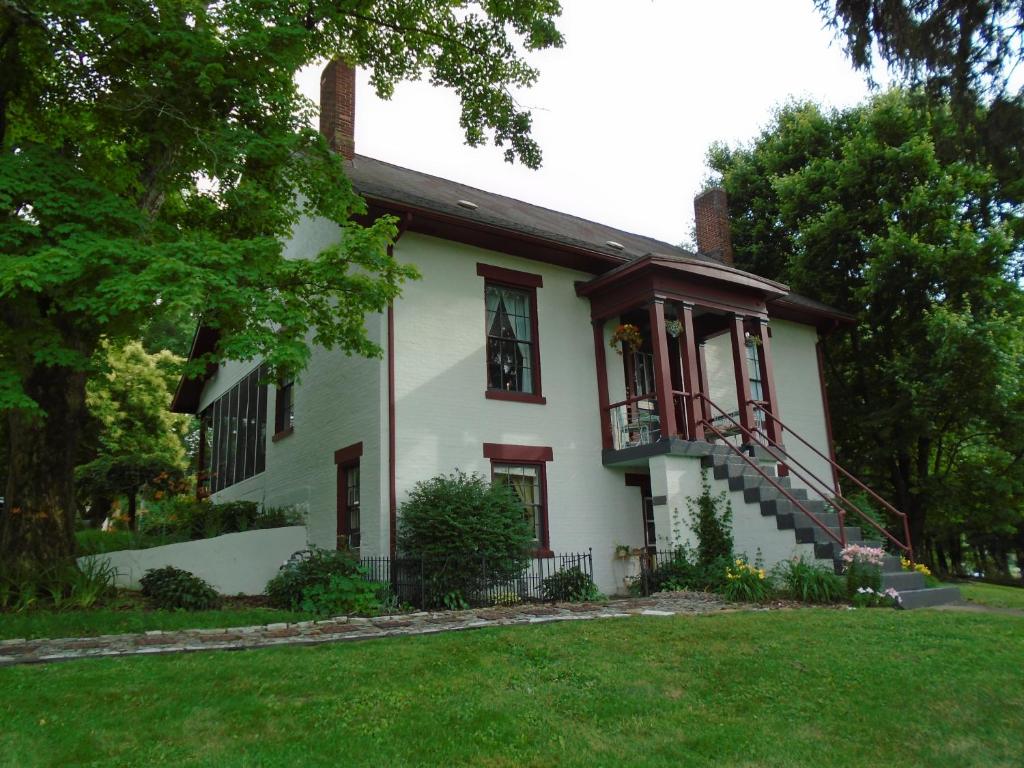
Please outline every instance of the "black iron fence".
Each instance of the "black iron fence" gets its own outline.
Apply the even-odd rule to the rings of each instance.
[[[645,596],[661,591],[668,585],[674,587],[673,581],[684,577],[684,571],[686,560],[682,550],[678,549],[671,550],[647,551],[642,553],[639,557],[639,572],[636,578],[640,593]]]
[[[593,580],[593,551],[530,557],[525,566],[520,567],[522,561],[511,563],[473,554],[441,560],[416,557],[367,557],[360,560],[368,581],[388,584],[398,602],[424,608],[459,607],[466,604],[472,607],[511,605],[527,602],[542,602],[556,600],[566,577]]]

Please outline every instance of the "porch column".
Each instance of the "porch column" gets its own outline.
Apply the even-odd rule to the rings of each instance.
[[[688,303],[678,305],[678,315],[682,325],[682,333],[680,337],[680,351],[683,388],[690,396],[683,404],[687,429],[686,435],[689,440],[704,440],[704,429],[702,421],[703,401],[699,399],[698,394],[703,392],[698,365],[698,347],[693,324],[693,305]]]
[[[658,298],[649,303],[649,312],[654,362],[654,374],[660,424],[660,434],[662,438],[675,436],[677,432],[671,377],[671,372],[665,323],[665,314],[664,299]]]
[[[605,354],[605,340],[604,336],[605,320],[592,320],[594,337],[599,406],[599,414],[601,429],[602,448],[607,450],[613,447],[609,409],[609,393],[607,375],[607,366]]]
[[[772,416],[779,417],[770,340],[770,336],[767,319],[759,318],[754,321],[755,335],[760,341],[761,347],[759,356],[764,406]],[[770,441],[774,443],[779,443],[781,439],[781,429],[775,421],[765,417],[764,429]]]
[[[737,402],[740,424],[753,435],[755,423],[750,391],[750,381],[745,344],[745,336],[744,319],[736,314],[732,314],[729,321],[729,325],[732,344],[733,359],[736,382]]]

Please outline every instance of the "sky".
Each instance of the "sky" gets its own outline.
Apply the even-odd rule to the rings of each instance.
[[[558,25],[566,39],[564,48],[529,54],[527,59],[541,71],[538,84],[518,94],[519,103],[533,111],[533,134],[543,150],[543,166],[537,171],[503,161],[502,151],[492,145],[468,148],[458,124],[458,101],[453,93],[421,82],[399,84],[389,102],[380,100],[370,88],[366,71],[357,73],[355,152],[679,245],[690,240],[693,215],[692,201],[709,172],[704,161],[708,146],[718,140],[732,145],[749,142],[770,122],[773,109],[793,97],[842,108],[860,102],[870,94],[863,75],[852,70],[842,49],[809,0],[715,0],[709,3],[690,0],[563,0],[563,14]],[[303,94],[318,102],[320,66],[301,71],[298,81]]]

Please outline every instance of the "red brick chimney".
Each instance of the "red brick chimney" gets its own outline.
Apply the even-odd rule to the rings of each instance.
[[[734,261],[729,224],[729,216],[726,191],[717,187],[708,190],[697,196],[694,201],[695,222],[697,246],[699,252],[716,258],[728,265],[732,266]]]
[[[332,60],[323,70],[320,80],[320,130],[332,148],[347,159],[352,160],[354,153],[355,69],[340,60]]]

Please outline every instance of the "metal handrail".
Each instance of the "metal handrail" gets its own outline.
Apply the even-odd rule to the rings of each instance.
[[[908,553],[912,553],[912,543],[909,528],[909,519],[905,513],[897,509],[891,504],[847,470],[815,447],[802,436],[788,426],[757,401],[750,400],[750,403],[770,418],[784,430],[795,437],[815,454],[827,462],[834,469],[840,472],[862,490],[867,493],[878,502],[887,510],[898,517],[902,521],[906,544],[902,543],[886,531],[854,504],[837,491],[836,496],[850,504],[858,515]],[[789,455],[781,445],[780,450]],[[765,432],[765,439],[771,440]],[[797,461],[790,456],[790,461]]]
[[[772,477],[768,474],[739,448],[728,441],[723,434],[705,418],[704,426],[720,438],[727,446],[765,479],[779,492],[817,525],[826,535],[845,549],[845,533],[841,527],[839,537],[826,526],[809,510]]]
[[[631,405],[641,401],[649,400],[657,400],[656,394],[643,394],[645,395],[634,396],[618,402],[610,404],[604,408],[606,410],[610,410],[614,408]]]

